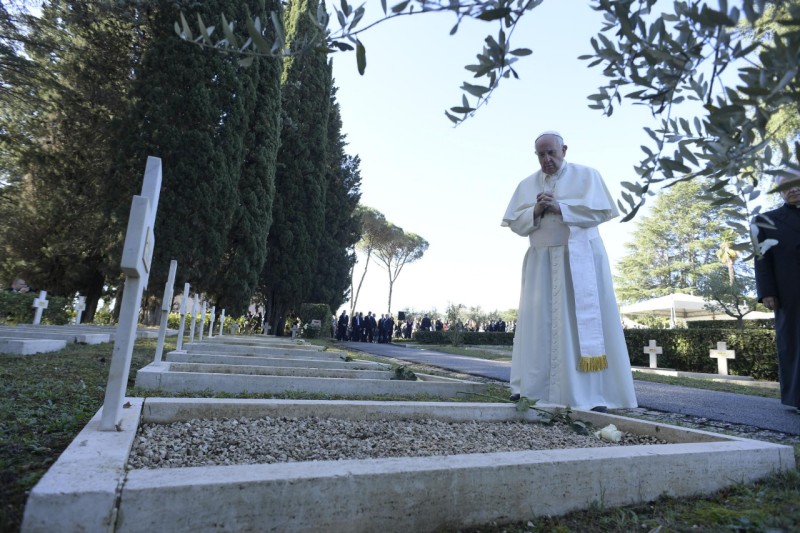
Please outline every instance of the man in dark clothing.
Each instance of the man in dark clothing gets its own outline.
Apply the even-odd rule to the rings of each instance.
[[[392,315],[386,315],[384,322],[384,342],[391,343],[394,327],[394,323]]]
[[[758,216],[756,220],[758,227],[758,246],[762,248],[763,256],[755,260],[755,267],[758,301],[775,312],[775,322],[781,402],[794,408],[800,415],[800,275],[800,180],[800,173],[793,170],[791,174],[779,176],[775,184],[783,188],[780,193],[785,202],[782,207]]]
[[[377,326],[375,318],[370,311],[367,316],[364,320],[364,325],[366,333],[366,341],[370,343],[374,342],[374,331]]]
[[[347,341],[347,331],[349,319],[345,311],[343,310],[338,320],[337,340],[343,341]]]
[[[360,342],[361,338],[362,320],[359,313],[354,311],[353,315],[351,319],[351,331],[350,340],[354,342]]]
[[[421,329],[424,331],[431,331],[431,325],[432,327],[431,319],[427,316],[429,315],[425,315],[422,320],[421,323]]]

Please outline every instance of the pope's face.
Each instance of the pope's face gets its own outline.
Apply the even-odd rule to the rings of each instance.
[[[559,137],[552,135],[544,135],[537,140],[535,144],[535,149],[542,171],[548,175],[553,174],[560,169],[566,153],[567,147]]]
[[[800,206],[800,176],[794,174],[792,177],[785,178],[781,181],[781,185],[789,183],[791,184],[791,188],[781,191],[781,195],[785,202],[793,206]]]

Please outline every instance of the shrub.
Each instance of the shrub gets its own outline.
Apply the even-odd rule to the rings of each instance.
[[[306,303],[301,305],[299,312],[299,317],[301,320],[301,335],[308,338],[317,338],[321,336],[330,336],[332,324],[332,313],[329,306],[325,304]],[[312,320],[319,320],[321,324],[320,328],[316,328],[312,327]],[[328,332],[327,335],[323,332]]]
[[[35,315],[33,304],[34,299],[38,297],[38,293],[16,293],[3,290],[0,294],[0,321],[11,324],[32,323]],[[41,320],[42,324],[60,325],[67,324],[70,318],[71,300],[67,298],[58,296],[48,296],[48,308],[44,309]]]
[[[658,367],[690,372],[717,373],[717,361],[709,356],[709,351],[716,348],[718,342],[725,342],[729,349],[735,350],[735,359],[728,360],[728,370],[731,375],[751,376],[756,380],[778,381],[777,360],[774,330],[749,328],[742,330],[719,328],[713,329],[625,329],[625,337],[632,365],[637,366],[649,366],[649,356],[642,351],[652,338],[664,351],[658,358]]]
[[[465,331],[461,330],[461,343],[467,345],[513,345],[514,332],[483,332]],[[413,339],[417,342],[424,344],[450,344],[451,339],[445,331],[423,331],[419,330],[414,333]]]

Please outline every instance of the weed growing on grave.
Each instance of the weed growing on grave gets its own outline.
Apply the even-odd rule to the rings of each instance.
[[[401,365],[393,369],[393,375],[390,380],[418,381],[418,379],[415,373],[409,369],[407,365]]]

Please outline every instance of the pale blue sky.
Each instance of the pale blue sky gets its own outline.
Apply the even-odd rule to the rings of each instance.
[[[448,34],[456,18],[451,14],[414,16],[388,21],[362,36],[367,49],[366,75],[358,76],[353,53],[334,55],[334,74],[349,151],[362,157],[362,203],[383,212],[389,221],[426,239],[431,245],[422,259],[405,267],[393,289],[392,310],[436,308],[443,312],[450,301],[489,310],[515,308],[518,303],[522,261],[528,241],[499,225],[516,183],[539,168],[532,149],[536,133],[554,128],[562,133],[568,146],[567,159],[598,168],[615,198],[619,198],[621,181],[637,181],[633,167],[643,157],[639,147],[649,139],[641,127],[655,125],[646,108],[627,105],[616,109],[611,119],[588,107],[587,97],[604,82],[599,70],[576,58],[592,52],[589,40],[601,27],[600,18],[585,2],[574,0],[549,1],[530,12],[514,36],[515,46],[534,50],[515,65],[521,80],[505,79],[487,107],[456,129],[444,115],[444,110],[461,102],[460,83],[473,80],[463,66],[473,61],[488,33],[496,34],[495,24],[473,23],[462,27],[454,37]],[[370,265],[356,310],[386,313],[389,275],[376,264]],[[613,267],[621,256],[635,224],[619,224],[618,219],[600,226]],[[379,2],[369,2],[366,9],[378,12]],[[364,258],[359,256],[358,277]]]

